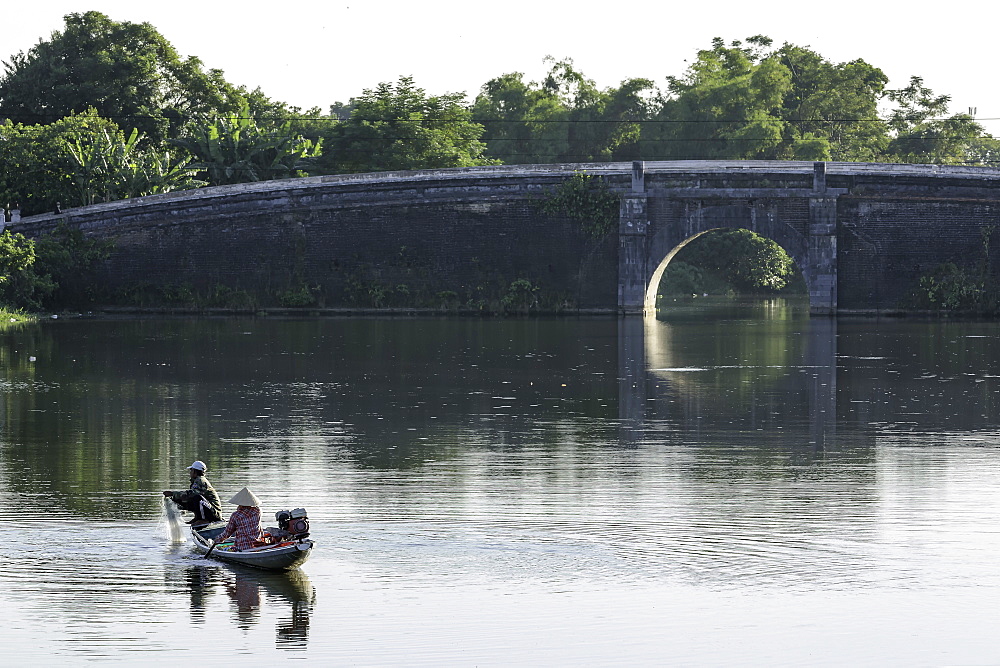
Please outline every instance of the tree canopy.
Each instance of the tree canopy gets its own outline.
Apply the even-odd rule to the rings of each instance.
[[[114,121],[101,117],[92,109],[80,114],[73,114],[49,124],[29,125],[6,122],[0,126],[0,161],[5,167],[0,173],[0,199],[4,204],[19,205],[25,215],[51,211],[58,204],[69,207],[191,188],[204,183],[194,179],[187,158],[158,147],[143,144],[141,134],[134,128],[127,137]]]
[[[355,172],[475,166],[495,162],[483,157],[485,146],[480,140],[484,127],[472,121],[472,115],[465,103],[465,96],[460,94],[430,96],[415,84],[411,77],[402,77],[395,83],[383,83],[373,89],[366,89],[360,97],[352,99],[350,116],[344,121],[332,123],[325,139],[321,168],[329,172]]]
[[[865,161],[877,159],[888,143],[887,126],[879,117],[878,106],[888,79],[882,71],[861,60],[835,65],[808,48],[787,44],[773,50],[771,39],[759,35],[727,45],[717,37],[710,49],[702,50],[682,77],[667,77],[667,92],[649,134],[649,151],[660,159],[787,159]]]
[[[93,11],[66,15],[64,27],[8,61],[0,81],[0,156],[6,169],[0,176],[0,196],[34,214],[60,203],[67,206],[196,186],[200,183],[223,184],[300,175],[508,164],[691,159],[767,159],[1000,164],[1000,144],[969,114],[949,114],[949,96],[931,91],[917,75],[903,87],[891,89],[884,71],[860,58],[836,64],[808,47],[785,43],[778,47],[763,34],[727,43],[718,37],[678,75],[665,77],[662,90],[649,78],[626,78],[617,86],[601,88],[567,59],[546,58],[547,73],[537,82],[516,71],[487,80],[472,103],[459,93],[429,94],[407,75],[366,90],[348,102],[304,111],[271,99],[259,88],[252,91],[229,84],[219,69],[207,69],[197,57],[183,58],[151,24],[119,22]]]
[[[249,103],[244,100],[238,111],[205,119],[189,128],[184,137],[172,140],[172,144],[188,151],[196,160],[189,166],[204,174],[209,185],[222,185],[267,180],[306,175],[300,170],[308,166],[310,160],[318,155],[321,142],[314,142],[295,132],[291,119],[258,123],[251,114]]]
[[[171,44],[149,23],[115,22],[99,11],[66,15],[64,30],[56,31],[27,51],[16,54],[5,64],[5,71],[0,80],[0,116],[25,124],[44,124],[92,108],[101,116],[115,121],[122,129],[137,129],[152,141],[159,141],[177,131],[191,115],[235,110],[241,98],[253,97],[262,108],[268,106],[260,92],[249,93],[226,82],[220,69],[206,69],[197,57],[181,58]]]
[[[681,248],[668,266],[660,286],[661,294],[684,294],[712,292],[720,289],[740,293],[775,293],[785,289],[796,272],[795,262],[777,243],[746,229],[720,229],[704,234],[695,242]]]
[[[571,60],[556,61],[549,58],[550,68],[543,82],[525,82],[523,72],[507,73],[484,84],[472,107],[474,119],[484,125],[488,155],[510,164],[606,161],[637,158],[642,123],[650,114],[649,97],[655,85],[648,79],[628,79],[617,88],[598,89],[595,82],[576,70]]]

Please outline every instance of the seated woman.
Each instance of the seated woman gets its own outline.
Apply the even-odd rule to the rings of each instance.
[[[231,516],[224,530],[215,540],[215,544],[219,544],[228,537],[233,536],[235,550],[243,551],[262,544],[263,535],[260,524],[260,516],[259,499],[247,488],[245,487],[228,501],[239,506]]]

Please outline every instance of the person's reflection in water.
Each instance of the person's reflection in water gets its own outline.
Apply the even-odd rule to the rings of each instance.
[[[173,581],[175,587],[182,582],[189,596],[191,617],[196,623],[205,623],[210,597],[225,589],[234,610],[234,622],[239,629],[248,630],[260,621],[261,615],[272,609],[278,617],[276,625],[276,646],[281,649],[305,649],[308,641],[310,618],[315,602],[315,590],[306,574],[299,570],[283,572],[270,572],[205,564],[167,572],[168,581]]]
[[[185,569],[184,576],[190,598],[191,619],[197,623],[203,623],[206,616],[206,603],[215,586],[221,582],[217,569],[198,566]]]
[[[274,584],[281,587],[269,588],[268,593],[286,599],[291,605],[291,617],[279,620],[277,627],[276,645],[280,648],[293,649],[305,648],[307,643],[311,611],[315,603],[315,591],[308,578],[303,572],[297,570],[281,574],[281,579],[275,579]]]
[[[237,573],[234,582],[227,585],[227,592],[231,599],[236,605],[236,619],[237,627],[246,630],[250,628],[256,622],[259,615],[261,604],[260,585],[248,575],[241,573]]]

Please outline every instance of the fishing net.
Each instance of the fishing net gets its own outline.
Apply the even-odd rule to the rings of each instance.
[[[171,542],[176,543],[181,543],[185,541],[182,521],[179,507],[170,499],[166,497],[162,497],[161,524],[165,526]]]

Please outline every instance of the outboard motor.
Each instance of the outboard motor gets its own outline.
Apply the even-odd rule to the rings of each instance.
[[[286,510],[279,511],[275,515],[276,520],[281,530],[285,531],[296,539],[304,538],[309,535],[309,522],[305,508],[297,508],[290,511]]]

